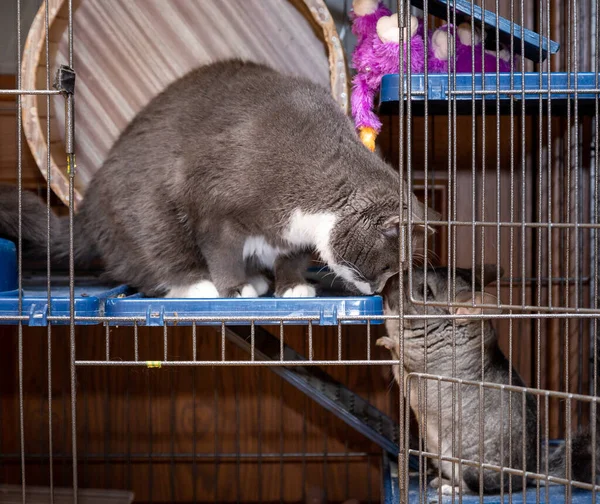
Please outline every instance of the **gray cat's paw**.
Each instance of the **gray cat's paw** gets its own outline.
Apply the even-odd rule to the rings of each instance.
[[[316,289],[312,285],[308,284],[299,284],[292,287],[287,288],[282,292],[280,293],[278,297],[291,298],[301,298],[316,297]]]
[[[217,289],[211,280],[203,280],[195,284],[183,287],[174,287],[169,290],[165,297],[168,298],[216,298],[220,297]]]
[[[225,290],[225,296],[223,297],[230,298],[255,298],[259,296],[256,290],[253,285],[249,284],[243,284],[236,287]]]
[[[260,275],[256,275],[248,279],[248,283],[254,288],[258,296],[263,296],[269,291],[270,285],[268,281],[264,276]]]

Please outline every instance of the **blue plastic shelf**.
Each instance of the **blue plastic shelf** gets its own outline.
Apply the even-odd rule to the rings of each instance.
[[[14,244],[8,240],[0,239],[0,292],[11,291],[17,289],[18,285],[17,270],[17,263],[16,248]]]
[[[50,305],[48,301],[45,276],[34,279],[24,279],[22,297],[22,308],[20,315],[29,317],[22,324],[30,326],[48,326],[48,316],[69,317],[70,311],[69,286],[65,285],[56,286],[57,281],[53,281],[51,292]],[[118,295],[123,291],[122,287],[113,289],[95,284],[97,285],[76,285],[74,291],[75,317],[96,317],[104,314],[104,304],[109,297]],[[15,289],[10,291],[0,292],[0,316],[19,316],[19,290]],[[18,319],[8,320],[0,320],[1,325],[12,325],[18,323]],[[76,324],[83,325],[93,325],[99,322],[79,320]],[[57,325],[68,325],[70,320],[58,320],[52,322]]]
[[[396,504],[400,502],[399,495],[398,466],[396,460],[392,459],[384,453],[382,472],[382,504]],[[550,485],[548,489],[550,500],[546,501],[546,487],[540,486],[540,504],[554,504],[565,503],[565,487],[561,485]],[[482,502],[486,504],[508,504],[510,498],[506,492],[503,499],[501,495],[485,495],[481,502],[478,495],[462,495],[462,504],[478,504]],[[418,504],[423,502],[419,481],[418,473],[410,472],[408,504]],[[535,486],[527,489],[525,499],[522,491],[513,492],[510,502],[517,504],[536,502],[537,489]],[[592,492],[572,487],[570,504],[590,504],[592,500]],[[428,487],[424,502],[431,503],[445,504],[459,501],[458,494],[453,502],[452,496],[443,496],[440,503],[438,490]],[[597,495],[597,501],[600,496],[600,491]]]
[[[155,326],[163,326],[167,317],[166,325],[191,325],[193,321],[169,321],[169,317],[211,318],[212,320],[197,321],[197,325],[221,325],[220,319],[235,317],[239,319],[228,321],[228,325],[249,325],[252,318],[260,317],[260,325],[279,325],[282,317],[297,317],[297,320],[283,321],[289,325],[307,325],[307,319],[314,318],[314,325],[337,325],[340,316],[377,316],[383,313],[382,298],[378,296],[348,297],[286,298],[263,297],[259,298],[231,299],[227,298],[211,299],[180,299],[146,298],[139,294],[134,295],[106,300],[105,316],[110,317],[127,318],[134,317],[142,320],[138,325]],[[345,324],[367,324],[366,320],[341,321]],[[133,325],[133,321],[120,321],[117,325]],[[371,324],[382,324],[383,320],[372,320]]]
[[[475,22],[475,26],[480,27],[482,19],[486,27],[488,47],[494,49],[496,46],[495,37],[497,25],[500,42],[510,47],[510,38],[514,36],[514,49],[517,54],[521,54],[521,40],[524,40],[524,56],[533,61],[540,61],[540,45],[541,45],[541,61],[545,60],[549,54],[556,54],[561,46],[556,42],[550,41],[545,37],[541,37],[541,44],[540,43],[540,34],[527,29],[522,29],[520,25],[511,23],[511,21],[501,16],[496,17],[495,13],[487,10],[483,10],[480,6],[472,4],[471,0],[428,0],[428,10],[430,14],[447,21],[448,5],[451,10],[450,16],[452,22],[453,18],[452,10],[456,9],[457,23],[461,23],[461,18],[472,16]],[[424,5],[423,0],[410,0],[413,6],[423,9]]]
[[[411,79],[412,104],[417,104],[424,101],[426,93],[431,105],[443,104],[443,110],[447,113],[447,104],[452,91],[466,94],[456,94],[457,102],[470,106],[472,101],[473,81],[476,102],[486,101],[490,105],[495,105],[497,85],[500,91],[499,98],[507,106],[511,97],[520,102],[522,98],[522,87],[525,91],[525,101],[537,107],[540,95],[545,103],[550,95],[553,111],[561,112],[569,99],[574,103],[574,90],[578,89],[578,103],[583,104],[594,102],[596,97],[596,74],[588,72],[582,73],[543,73],[541,87],[539,72],[524,73],[514,73],[512,86],[510,73],[495,73],[475,74],[474,79],[472,74],[456,74],[456,88],[452,80],[449,84],[448,74],[429,74],[427,90],[425,87],[425,74],[412,74]],[[390,74],[383,77],[380,92],[379,106],[382,114],[396,111],[398,107],[399,87],[399,74]],[[595,107],[580,107],[580,113],[595,113]],[[405,77],[404,93],[407,92],[407,78]],[[542,111],[546,113],[546,106]]]
[[[303,299],[266,297],[260,298],[232,299],[181,299],[147,298],[124,286],[104,286],[96,279],[77,277],[75,288],[75,317],[113,317],[131,319],[112,322],[116,325],[134,325],[134,317],[139,325],[160,326],[164,324],[191,325],[192,321],[176,321],[164,320],[173,317],[203,318],[212,320],[197,321],[198,325],[220,325],[219,319],[238,318],[229,325],[251,325],[251,319],[261,318],[257,323],[264,325],[279,324],[282,318],[293,317],[297,319],[283,322],[290,325],[304,325],[310,318],[315,325],[337,325],[340,316],[379,316],[383,314],[383,304],[381,296],[339,296],[340,288],[334,284],[320,285],[325,294],[337,295]],[[25,325],[44,326],[48,324],[48,316],[68,317],[70,313],[69,286],[66,278],[52,278],[50,304],[47,297],[46,276],[23,277],[22,308],[19,313],[19,295],[17,287],[16,251],[13,243],[0,239],[0,316],[26,316]],[[325,276],[312,269],[307,276],[315,281]],[[18,318],[0,320],[0,324],[17,324]],[[367,324],[366,320],[341,321],[344,324]],[[99,322],[79,320],[78,324],[93,324]],[[69,320],[58,320],[54,324],[68,324]],[[382,324],[383,320],[371,320],[371,324]]]

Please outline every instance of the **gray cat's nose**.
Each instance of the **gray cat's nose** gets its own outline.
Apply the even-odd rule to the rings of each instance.
[[[386,277],[376,281],[370,283],[373,293],[378,293],[382,292],[384,288],[389,277]]]

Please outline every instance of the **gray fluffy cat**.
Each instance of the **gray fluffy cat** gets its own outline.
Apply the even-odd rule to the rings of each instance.
[[[201,67],[176,82],[151,101],[122,134],[89,185],[74,224],[76,264],[83,267],[93,258],[100,258],[110,279],[131,285],[146,294],[174,297],[253,297],[267,292],[273,279],[276,296],[314,296],[316,290],[302,277],[306,264],[313,251],[338,275],[363,294],[378,292],[399,267],[399,207],[406,213],[408,192],[401,206],[399,174],[360,143],[352,124],[332,98],[329,90],[302,78],[286,76],[262,65],[233,60]],[[46,244],[45,207],[36,199],[26,195],[23,211],[29,222],[24,228],[24,255],[44,255]],[[4,188],[0,193],[0,236],[16,238],[16,191]],[[54,218],[52,248],[55,261],[67,258],[68,222]],[[414,220],[424,220],[424,207],[411,195]],[[413,239],[415,251],[420,249],[424,228]]]
[[[401,335],[404,339],[404,373],[425,373],[424,359],[427,358],[427,374],[477,382],[482,380],[482,364],[486,382],[523,387],[524,383],[513,368],[511,384],[509,380],[509,362],[498,347],[496,334],[488,318],[483,324],[483,339],[481,320],[457,319],[453,337],[452,319],[429,318],[426,332],[424,319],[405,319],[403,334],[400,333],[399,320],[387,320],[386,325],[388,336],[379,339],[376,344],[388,348],[395,359],[399,358],[399,343]],[[479,414],[480,408],[480,387],[470,385],[460,385],[460,400],[457,385],[454,397],[451,382],[440,382],[440,394],[435,380],[421,380],[421,404],[418,400],[419,382],[411,379],[410,406],[419,421],[425,410],[424,385],[427,381],[426,430],[425,434],[427,451],[438,454],[441,442],[441,456],[454,457],[477,462],[480,458]],[[526,395],[524,409],[522,393],[505,391],[502,398],[499,390],[485,388],[484,393],[484,463],[536,472],[536,457],[537,421],[536,400],[533,395]],[[451,494],[453,486],[456,492],[480,492],[480,468],[463,465],[461,474],[457,463],[454,467],[454,480],[452,480],[452,461],[441,461],[442,481],[436,478],[430,483],[435,489],[441,485],[443,494]],[[413,271],[413,300],[423,300],[425,292],[428,301],[446,303],[448,294],[448,268],[429,268],[427,274],[427,286],[423,269]],[[581,432],[572,438],[572,479],[592,484],[592,438],[590,432]],[[505,491],[509,490],[510,475],[490,470],[483,470],[483,489],[485,493],[498,493],[503,486]],[[456,302],[470,303],[472,298],[471,270],[456,269]],[[476,278],[476,304],[497,305],[496,297],[487,293],[481,294],[481,284],[486,285],[497,278],[495,266],[486,266],[483,280]],[[384,289],[386,314],[399,314],[399,281],[396,275]],[[565,458],[564,447],[551,452],[548,462],[550,476],[565,478]],[[404,314],[419,314],[449,314],[449,308],[411,304],[409,296],[405,295]],[[596,470],[600,476],[600,420],[597,421]],[[482,313],[482,308],[454,308],[456,315]],[[522,476],[512,476],[512,491],[521,489],[523,484]],[[452,343],[454,337],[456,351],[455,372],[453,376]],[[512,423],[509,431],[509,394],[512,402]],[[396,382],[400,380],[399,366],[393,366]],[[405,293],[409,294],[408,277],[405,273]],[[439,467],[437,458],[431,458],[432,465]],[[523,460],[523,436],[525,436],[525,460]],[[509,451],[509,435],[512,435],[512,447]],[[541,460],[541,471],[545,470],[545,462]],[[452,426],[452,410],[456,422]],[[486,308],[486,313],[498,311]],[[439,419],[438,401],[441,408]]]

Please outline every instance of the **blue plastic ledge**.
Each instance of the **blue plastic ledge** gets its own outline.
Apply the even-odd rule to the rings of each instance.
[[[521,39],[524,43],[524,56],[533,61],[540,61],[540,44],[541,46],[541,60],[547,59],[548,53],[556,54],[561,47],[557,42],[551,41],[537,33],[527,29],[522,29],[520,25],[516,24],[501,16],[496,17],[496,13],[486,10],[468,0],[428,0],[428,10],[430,14],[447,21],[448,5],[450,8],[452,21],[452,10],[456,10],[457,18],[462,16],[473,17],[475,26],[481,26],[482,19],[488,32],[488,38],[494,38],[489,47],[495,48],[495,32],[497,25],[500,41],[509,47],[511,36],[514,40],[513,47],[517,54],[521,54]],[[425,8],[423,0],[411,0],[412,5],[421,9]]]
[[[455,99],[463,101],[472,101],[473,83],[475,91],[475,99],[481,101],[484,96],[486,100],[496,101],[497,84],[500,91],[499,96],[501,100],[509,100],[512,95],[517,101],[522,99],[522,88],[526,91],[525,100],[538,101],[540,96],[547,101],[549,94],[553,102],[574,98],[574,88],[578,88],[578,102],[596,99],[597,93],[593,92],[596,88],[596,74],[591,72],[579,73],[542,73],[542,82],[540,87],[540,74],[536,72],[524,73],[524,81],[522,73],[514,73],[511,84],[511,73],[497,73],[473,74],[469,73],[456,75],[456,86],[453,90],[450,86],[454,86],[453,77],[449,84],[448,74],[429,74],[427,90],[425,87],[425,74],[411,74],[411,101],[424,101],[424,95],[426,90],[428,100],[448,102],[451,90],[468,94],[457,94]],[[391,103],[398,103],[399,93],[399,74],[390,74],[383,77],[380,92],[380,105]],[[405,76],[405,83],[404,92],[407,92],[407,80]],[[483,94],[482,91],[489,92],[494,91],[489,94]],[[506,91],[513,91],[507,95]]]
[[[20,315],[28,318],[22,321],[24,325],[33,326],[48,326],[48,315],[60,317],[69,317],[70,311],[69,286],[52,287],[50,303],[48,301],[45,278],[41,278],[33,285],[25,285],[22,292],[22,307]],[[90,285],[91,286],[75,286],[74,293],[75,317],[97,317],[104,315],[104,303],[109,297],[118,295],[124,291],[123,287],[111,289],[107,287]],[[19,291],[15,289],[7,292],[0,292],[0,316],[19,316]],[[19,319],[0,319],[0,325],[11,325],[18,324]],[[95,321],[78,320],[77,325],[91,325],[99,323]],[[56,325],[68,325],[70,320],[66,319],[51,322]]]
[[[280,324],[282,318],[291,317],[296,319],[283,322],[289,325],[307,325],[309,318],[316,325],[337,325],[341,316],[379,316],[383,314],[383,304],[381,296],[343,296],[307,298],[275,298],[271,297],[238,299],[182,299],[146,298],[125,286],[113,287],[105,286],[93,279],[76,278],[74,296],[76,317],[114,317],[113,325],[134,325],[133,318],[141,325],[151,326],[174,325],[191,325],[192,321],[176,321],[167,319],[179,317],[212,319],[196,321],[200,325],[220,325],[222,320],[234,317],[238,320],[229,320],[227,325],[250,325],[252,320],[258,317],[257,324],[266,325]],[[24,324],[31,326],[47,326],[48,316],[69,317],[70,305],[68,279],[52,279],[50,302],[47,295],[46,276],[23,278],[22,308],[19,312],[19,295],[17,283],[16,250],[11,242],[0,239],[0,317],[25,316]],[[346,324],[366,324],[367,320],[358,319],[340,322]],[[18,324],[18,318],[12,319],[0,319],[0,324]],[[77,324],[87,325],[99,323],[92,320],[77,320]],[[324,287],[324,292],[336,292],[335,284]],[[67,319],[52,322],[56,324],[69,324]],[[383,320],[371,320],[371,324],[382,324]],[[131,320],[116,320],[127,317]],[[309,271],[309,277],[316,274]]]
[[[522,491],[513,492],[511,497],[505,492],[504,496],[498,495],[485,495],[481,501],[478,495],[463,495],[460,501],[458,494],[452,501],[452,496],[443,496],[440,503],[438,489],[427,488],[427,495],[423,497],[420,485],[418,473],[409,472],[408,504],[414,504],[427,503],[448,504],[462,501],[463,504],[478,504],[482,502],[486,504],[521,504],[537,502],[537,490],[535,486],[528,488],[524,496]],[[392,459],[384,453],[382,465],[382,504],[395,504],[400,502],[399,495],[398,466],[396,460]],[[551,485],[547,488],[540,485],[540,504],[554,504],[565,503],[565,487],[561,485]],[[569,504],[592,504],[592,492],[572,487]],[[597,492],[597,501],[600,497],[600,492]],[[546,501],[546,493],[547,489],[549,497]]]
[[[382,298],[378,296],[366,297],[327,297],[305,298],[274,298],[270,297],[237,299],[224,298],[214,299],[180,299],[146,298],[137,293],[126,297],[107,299],[105,313],[106,317],[125,318],[136,317],[144,320],[138,324],[150,326],[177,325],[192,325],[192,321],[179,321],[167,320],[171,317],[209,318],[213,320],[198,320],[197,325],[221,325],[220,320],[235,316],[237,320],[228,320],[227,325],[249,325],[254,318],[261,317],[256,323],[262,325],[279,325],[282,317],[294,317],[298,320],[283,321],[288,325],[306,325],[308,319],[314,319],[314,325],[337,325],[341,316],[377,316],[383,314],[383,305]],[[367,324],[366,320],[341,321],[345,324]],[[133,321],[122,321],[118,325],[133,325]],[[383,320],[371,320],[371,324],[382,324]]]

